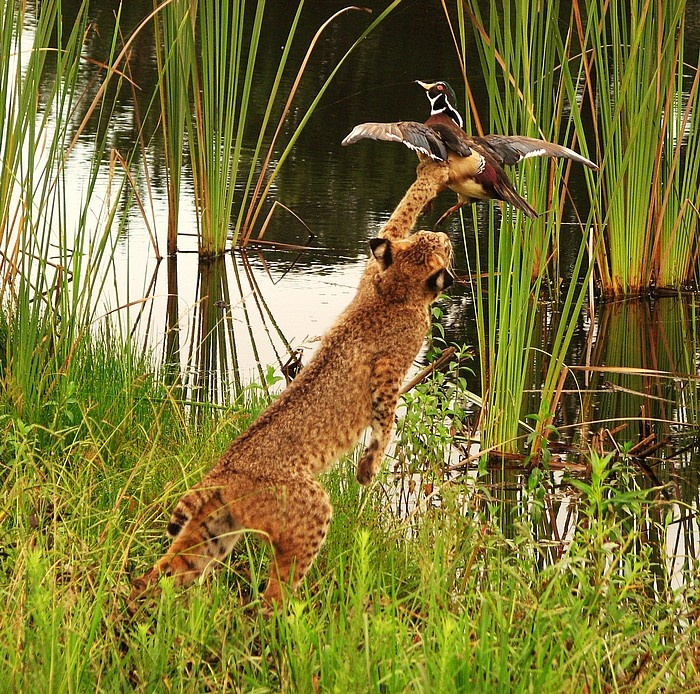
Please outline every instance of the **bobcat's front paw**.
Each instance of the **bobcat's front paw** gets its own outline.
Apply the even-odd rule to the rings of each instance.
[[[372,481],[377,472],[378,464],[376,450],[376,445],[374,448],[368,447],[363,454],[358,464],[357,471],[357,479],[359,483],[365,486],[369,485]]]
[[[134,616],[141,606],[149,599],[155,597],[158,593],[158,589],[157,585],[158,575],[155,569],[151,569],[141,577],[136,579],[132,583],[132,589],[127,599],[127,610],[130,615]]]

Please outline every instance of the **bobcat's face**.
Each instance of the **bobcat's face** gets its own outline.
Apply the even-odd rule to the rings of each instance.
[[[404,240],[396,241],[380,238],[370,240],[372,252],[380,267],[378,283],[384,291],[397,291],[401,296],[396,298],[406,299],[408,294],[418,294],[431,300],[452,284],[453,278],[449,269],[452,251],[451,243],[446,234],[439,232],[419,231]]]

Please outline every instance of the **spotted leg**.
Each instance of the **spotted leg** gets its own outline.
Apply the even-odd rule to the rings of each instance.
[[[358,464],[357,473],[357,478],[360,484],[368,485],[377,473],[382,462],[384,453],[389,441],[393,425],[399,390],[399,381],[396,375],[396,370],[389,359],[379,359],[374,363],[370,380],[372,408],[371,433],[371,438]]]
[[[267,604],[283,602],[285,589],[294,590],[308,572],[325,538],[332,513],[331,504],[325,491],[318,481],[310,477],[302,476],[285,481],[284,489],[284,505],[280,520],[284,520],[276,531],[269,534],[274,553],[274,559],[263,598]]]
[[[229,554],[241,535],[241,527],[232,514],[229,504],[225,503],[222,490],[201,489],[202,484],[184,496],[180,501],[174,511],[168,526],[168,532],[174,539],[167,553],[145,574],[133,582],[133,589],[129,598],[129,603],[134,603],[150,586],[158,581],[161,576],[174,576],[176,585],[183,586],[206,574]]]

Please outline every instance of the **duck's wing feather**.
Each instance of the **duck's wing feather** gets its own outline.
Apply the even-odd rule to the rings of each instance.
[[[451,122],[431,122],[430,126],[424,126],[435,133],[449,150],[462,157],[470,157],[473,153],[473,149],[470,145],[470,138],[461,129]]]
[[[513,165],[524,159],[539,156],[570,159],[595,170],[599,169],[596,164],[573,150],[563,146],[543,140],[524,136],[487,135],[483,137],[473,137],[469,138],[473,147],[487,153],[502,165]]]
[[[446,144],[435,130],[420,123],[411,121],[390,123],[376,123],[370,122],[357,125],[343,140],[341,144],[346,146],[363,139],[369,139],[400,142],[410,149],[425,155],[437,161],[445,161],[447,157],[447,149]]]

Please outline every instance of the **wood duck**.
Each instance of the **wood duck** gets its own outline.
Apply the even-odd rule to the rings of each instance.
[[[470,204],[478,200],[494,199],[504,201],[523,211],[529,218],[537,218],[538,214],[523,197],[517,193],[502,166],[515,164],[528,157],[545,156],[571,159],[594,170],[598,169],[597,165],[569,148],[543,140],[522,136],[487,135],[483,137],[471,137],[463,129],[464,123],[461,114],[453,105],[456,101],[453,89],[444,81],[430,83],[416,81],[425,91],[431,106],[430,116],[424,124],[411,121],[391,123],[364,123],[356,126],[341,144],[348,145],[362,139],[398,141],[416,152],[421,160],[447,161],[449,169],[449,186],[458,196],[458,203],[445,212],[438,221],[438,225],[446,218],[465,204]]]

